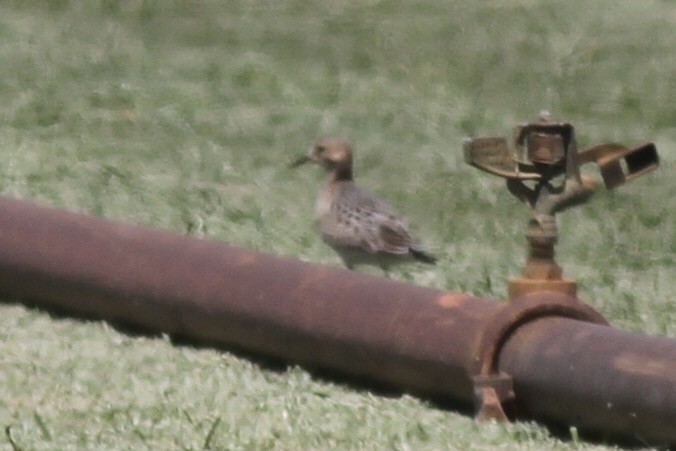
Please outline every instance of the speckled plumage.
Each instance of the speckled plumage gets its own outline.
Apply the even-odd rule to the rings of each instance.
[[[371,264],[378,265],[386,271],[391,264],[415,260],[432,264],[437,260],[426,253],[411,235],[408,224],[392,207],[355,183],[352,176],[352,147],[347,139],[334,137],[319,139],[308,155],[297,161],[294,166],[307,162],[314,162],[324,167],[329,173],[319,192],[316,205],[316,221],[322,237],[341,257],[349,269],[358,264]]]

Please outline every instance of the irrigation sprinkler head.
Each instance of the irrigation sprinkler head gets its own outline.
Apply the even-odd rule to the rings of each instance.
[[[537,121],[515,126],[511,147],[506,138],[496,137],[467,138],[464,143],[464,155],[467,163],[482,170],[506,179],[507,188],[514,196],[530,205],[532,212],[526,231],[529,248],[528,258],[521,277],[510,279],[509,298],[513,299],[534,292],[553,291],[576,297],[576,282],[562,277],[562,268],[556,263],[554,249],[558,236],[555,214],[567,208],[584,203],[589,199],[595,190],[596,183],[592,177],[580,174],[580,167],[587,163],[594,163],[599,167],[606,189],[613,189],[657,168],[660,161],[654,143],[647,143],[631,148],[615,143],[602,144],[578,151],[573,124],[566,122],[553,122],[548,112],[543,112]]]

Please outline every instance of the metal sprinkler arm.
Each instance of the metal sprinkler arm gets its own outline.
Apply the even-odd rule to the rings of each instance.
[[[555,260],[555,245],[559,236],[555,214],[568,208],[585,203],[595,191],[595,181],[590,177],[581,175],[580,168],[582,164],[593,162],[599,166],[606,188],[611,189],[657,168],[659,160],[654,144],[649,143],[633,148],[617,144],[602,144],[578,152],[574,128],[569,122],[552,122],[547,112],[537,121],[515,126],[511,148],[503,138],[473,138],[465,141],[464,150],[466,161],[473,166],[506,179],[508,191],[531,207],[532,215],[528,222],[525,235],[529,244],[528,257],[522,276],[510,280],[509,297],[513,299],[534,292],[553,291],[576,297],[576,282],[562,278],[562,270]]]

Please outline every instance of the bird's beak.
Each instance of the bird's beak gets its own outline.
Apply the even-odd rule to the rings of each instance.
[[[290,166],[292,168],[296,168],[311,161],[310,157],[307,155],[303,155],[292,163]]]

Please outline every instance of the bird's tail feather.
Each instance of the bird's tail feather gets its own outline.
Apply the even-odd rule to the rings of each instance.
[[[416,259],[424,263],[431,264],[436,264],[437,260],[437,258],[428,254],[422,250],[418,249],[411,248],[410,251],[411,255]]]

